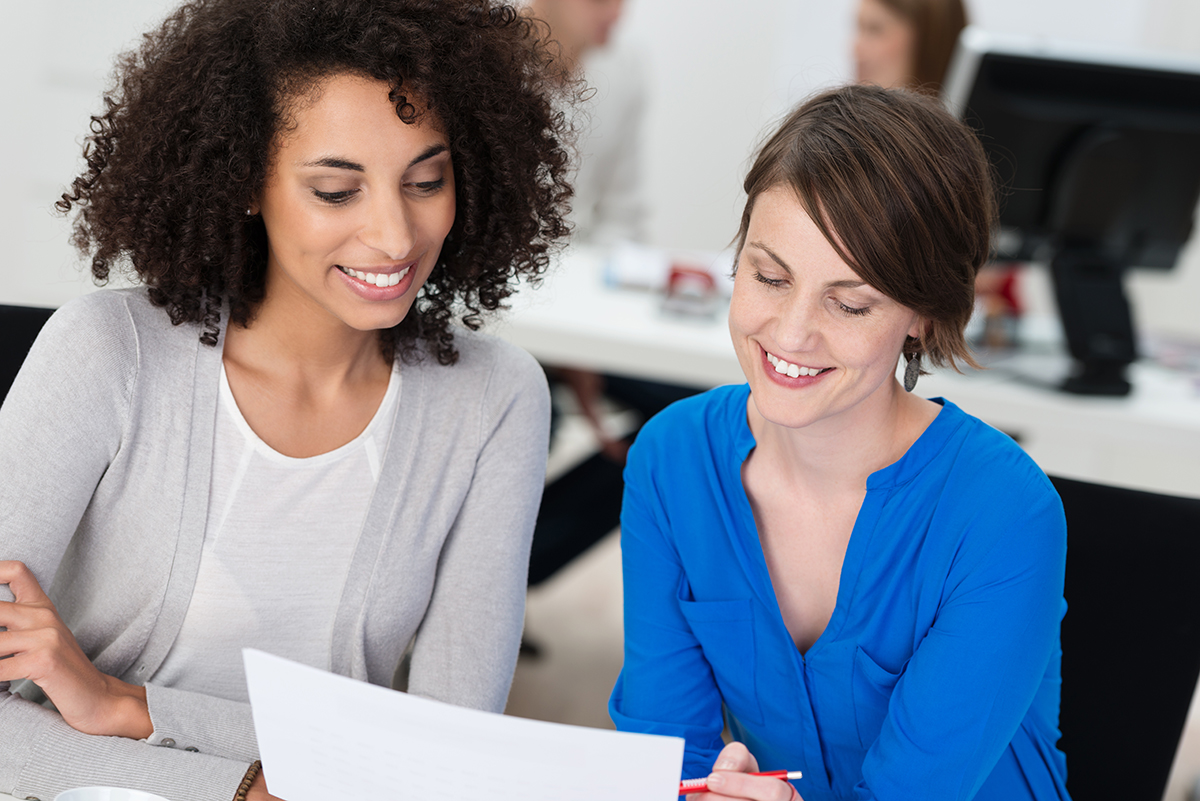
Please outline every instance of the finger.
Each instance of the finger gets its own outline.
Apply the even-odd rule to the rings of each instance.
[[[709,776],[707,782],[710,793],[714,793],[720,798],[728,797],[756,801],[792,801],[795,792],[790,783],[771,777],[755,776],[747,773],[722,771]]]
[[[755,758],[743,743],[734,741],[723,748],[714,764],[713,771],[758,772],[758,765]]]
[[[24,648],[13,651],[6,650],[0,658],[0,681],[12,682],[31,678],[30,660]]]
[[[18,669],[25,671],[17,678],[30,678],[36,680],[54,667],[64,664],[70,650],[74,644],[66,641],[61,631],[56,629],[41,628],[29,630],[11,630],[0,633],[0,656],[11,657],[3,662],[2,673],[9,673]],[[0,680],[10,680],[10,676],[0,676]]]
[[[0,560],[0,584],[8,584],[11,591],[18,603],[48,604],[49,600],[33,573],[23,562],[12,560]]]
[[[10,630],[29,630],[43,628],[53,628],[59,625],[60,619],[52,605],[29,604],[17,602],[0,602],[0,625]]]

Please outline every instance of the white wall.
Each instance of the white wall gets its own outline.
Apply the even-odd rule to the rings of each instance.
[[[752,149],[765,129],[791,106],[815,90],[852,78],[849,50],[856,0],[629,0],[621,34],[647,50],[653,67],[648,78],[653,101],[648,120],[646,178],[654,203],[650,231],[652,243],[668,247],[721,248],[735,233],[741,205],[740,183]],[[1133,48],[1148,48],[1200,55],[1200,4],[1194,0],[967,0],[973,22],[988,29]],[[1200,339],[1200,247],[1192,246],[1173,273],[1135,273],[1128,283],[1140,325]],[[1036,274],[1027,282],[1033,308],[1050,310],[1046,280]]]
[[[647,80],[651,103],[647,127],[645,179],[652,202],[651,241],[664,247],[721,249],[735,233],[741,202],[740,183],[754,145],[773,120],[812,91],[850,78],[849,44],[856,0],[629,0],[619,35],[641,46],[648,63]],[[0,238],[6,257],[0,261],[0,302],[56,304],[89,288],[67,243],[67,224],[49,209],[79,167],[79,149],[90,112],[96,109],[113,53],[135,42],[138,34],[174,5],[174,0],[43,0],[28,2],[0,2],[0,29],[7,33],[0,57],[0,105],[9,119],[0,129],[10,191],[0,196]],[[1193,0],[968,0],[974,21],[991,29],[1200,54],[1200,4]],[[1180,269],[1165,275],[1136,275],[1130,288],[1143,325],[1200,336],[1200,316],[1191,307],[1200,304],[1200,247],[1191,247]]]

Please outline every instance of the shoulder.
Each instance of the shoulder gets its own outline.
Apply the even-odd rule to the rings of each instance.
[[[629,454],[627,477],[649,480],[650,475],[660,471],[676,476],[696,470],[705,470],[733,455],[743,437],[749,436],[745,425],[748,385],[732,385],[719,387],[673,403],[646,423],[639,432]]]
[[[401,366],[402,374],[420,377],[420,385],[437,407],[444,412],[454,408],[464,410],[468,407],[481,408],[485,415],[497,414],[514,405],[531,407],[539,414],[549,415],[549,391],[544,371],[534,358],[524,350],[492,335],[454,328],[454,343],[460,357],[453,365],[443,365],[427,353],[420,360]]]
[[[730,435],[740,424],[744,423],[748,386],[743,384],[718,387],[673,403],[652,418],[643,428],[638,437],[639,442],[645,439],[647,443],[655,442],[672,441],[681,435],[717,437]]]
[[[1012,438],[947,402],[945,412],[957,426],[931,465],[941,487],[939,508],[944,518],[960,520],[966,529],[973,532],[981,547],[987,548],[992,540],[1011,546],[1024,542],[1034,547],[1060,548],[1066,537],[1065,517],[1059,496],[1044,472]]]
[[[130,344],[144,348],[165,346],[164,335],[168,340],[192,338],[198,341],[199,333],[193,325],[174,326],[165,310],[152,304],[144,287],[121,289],[104,289],[75,298],[58,309],[47,323],[44,332],[53,341],[92,351],[102,351],[115,347],[127,355]]]
[[[1031,490],[1057,495],[1042,470],[1012,437],[960,409],[952,403],[946,402],[943,414],[947,416],[947,421],[956,427],[941,457],[953,464],[955,479],[964,485],[980,488],[1007,488],[1011,490],[1028,484]]]
[[[31,350],[27,361],[33,366],[49,360],[63,373],[74,373],[81,368],[87,374],[101,373],[111,375],[133,366],[136,361],[139,336],[128,303],[131,294],[130,290],[101,290],[71,300],[58,309],[48,320]]]

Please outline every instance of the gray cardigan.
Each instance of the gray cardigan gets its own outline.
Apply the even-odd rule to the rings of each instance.
[[[0,412],[0,557],[27,563],[100,671],[143,685],[165,658],[185,617],[198,567],[206,520],[222,349],[200,345],[196,325],[172,326],[165,311],[150,304],[144,289],[101,291],[68,303],[52,317],[28,357]],[[549,399],[541,369],[525,352],[482,334],[456,330],[460,361],[446,368],[431,358],[401,368],[400,400],[379,477],[336,615],[332,655],[333,672],[387,686],[410,639],[414,643],[408,691],[464,706],[502,712],[510,685],[522,626],[529,543],[543,485],[548,431]],[[55,711],[7,691],[0,683],[0,791],[47,800],[68,787],[106,784],[144,789],[175,801],[229,801],[257,750],[248,705],[149,684],[146,693],[155,733],[145,741],[85,735],[67,726]],[[0,585],[0,600],[12,600],[6,585]]]

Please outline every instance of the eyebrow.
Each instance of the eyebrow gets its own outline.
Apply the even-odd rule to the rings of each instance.
[[[755,241],[751,241],[749,245],[764,252],[791,276],[795,273],[786,262],[768,246],[761,242]],[[830,282],[826,286],[830,288],[849,288],[851,289],[866,286],[866,282],[861,280],[844,279],[842,280]]]
[[[301,167],[321,167],[359,172],[366,172],[365,167],[360,163],[336,156],[328,156],[302,163]],[[431,146],[410,161],[408,165],[409,169],[415,165],[447,151],[448,147],[444,144],[438,143]]]

